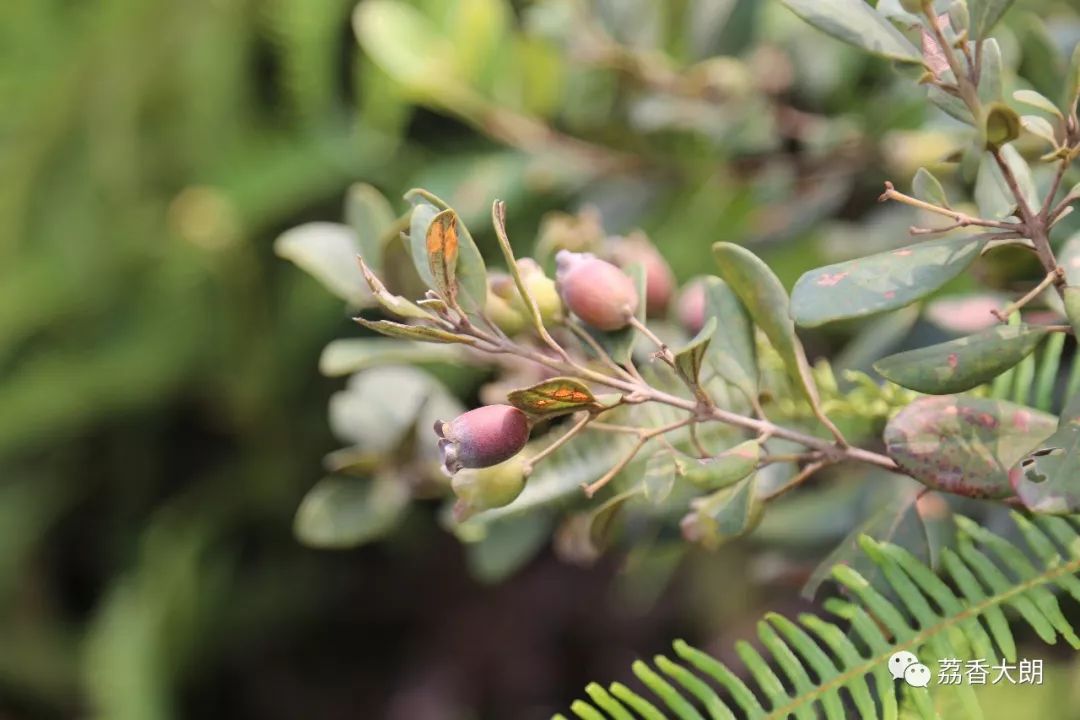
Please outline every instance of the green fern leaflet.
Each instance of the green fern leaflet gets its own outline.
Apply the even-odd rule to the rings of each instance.
[[[639,660],[631,669],[652,696],[648,697],[617,682],[606,688],[594,683],[585,688],[592,702],[577,700],[570,709],[580,720],[661,720],[784,719],[898,718],[983,717],[971,685],[948,685],[913,688],[893,679],[886,664],[893,653],[906,650],[924,658],[979,658],[994,662],[1016,662],[1017,648],[1005,609],[1032,628],[1044,642],[1054,644],[1060,636],[1074,648],[1080,648],[1080,639],[1059,608],[1057,593],[1060,589],[1080,602],[1080,535],[1070,520],[1047,516],[1029,517],[1012,513],[1026,547],[1018,546],[963,516],[957,517],[958,545],[942,552],[942,566],[948,582],[903,548],[862,537],[861,548],[880,570],[888,592],[881,592],[852,568],[838,564],[831,573],[850,599],[832,598],[823,603],[832,620],[804,613],[795,622],[778,614],[769,614],[758,625],[758,638],[771,657],[766,657],[745,641],[735,647],[754,682],[748,684],[720,661],[680,640],[674,643],[675,660],[659,655],[651,666]]]

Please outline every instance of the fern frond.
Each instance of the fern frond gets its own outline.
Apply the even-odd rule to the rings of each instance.
[[[924,718],[937,718],[935,685],[918,689],[892,679],[887,660],[898,651],[913,652],[934,671],[933,661],[948,658],[1015,662],[1018,651],[1006,612],[1031,627],[1043,641],[1053,644],[1061,637],[1074,648],[1080,648],[1080,638],[1061,610],[1057,597],[1063,592],[1080,602],[1080,533],[1067,519],[1045,516],[1029,517],[1013,512],[1024,548],[962,516],[956,518],[958,537],[956,548],[943,550],[943,576],[939,576],[904,548],[863,537],[860,544],[867,556],[882,571],[883,583],[878,588],[846,564],[833,567],[832,578],[845,592],[846,598],[832,597],[823,604],[830,619],[807,613],[793,620],[771,612],[758,624],[757,635],[767,655],[746,642],[736,644],[748,681],[716,659],[679,639],[673,645],[676,661],[659,655],[651,666],[639,660],[631,669],[648,693],[615,682],[607,690],[593,683],[585,690],[593,702],[575,700],[570,711],[580,719],[675,718],[685,720],[813,718],[897,718],[909,705]],[[972,686],[949,685],[965,717],[982,717]]]

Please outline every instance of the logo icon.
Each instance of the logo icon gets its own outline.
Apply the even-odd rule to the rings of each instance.
[[[928,687],[931,677],[930,669],[925,665],[920,663],[915,655],[908,651],[898,651],[891,656],[888,663],[890,673],[894,679],[902,679],[909,685],[913,687]]]

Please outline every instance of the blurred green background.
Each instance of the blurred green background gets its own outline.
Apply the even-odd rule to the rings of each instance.
[[[306,549],[293,537],[293,514],[334,447],[325,405],[342,381],[318,375],[319,352],[333,338],[361,336],[341,301],[273,252],[274,238],[299,222],[339,220],[349,184],[369,182],[394,201],[418,184],[440,193],[460,211],[490,258],[495,240],[483,219],[496,196],[509,202],[512,237],[528,247],[545,212],[595,206],[611,231],[645,228],[683,280],[708,269],[710,243],[723,239],[753,244],[788,284],[809,266],[900,242],[910,217],[874,203],[887,176],[904,186],[918,165],[937,163],[960,131],[890,67],[810,30],[772,0],[369,1],[353,22],[354,0],[8,0],[0,5],[0,709],[1,719],[390,718],[406,720],[543,717],[566,705],[588,680],[624,677],[633,658],[654,653],[678,634],[723,654],[765,609],[796,610],[802,567],[775,550],[739,546],[685,560],[617,553],[586,569],[565,564],[546,546],[501,584],[473,579],[458,541],[439,528],[436,505],[418,502],[384,541],[346,552]],[[1018,82],[1055,87],[1080,24],[1068,1],[1019,2],[1000,35]],[[986,281],[999,288],[1031,274],[1015,257],[986,264]],[[442,373],[464,404],[475,403],[482,372]],[[815,355],[841,348],[854,329],[807,337]],[[850,522],[839,518],[823,534],[842,536]]]

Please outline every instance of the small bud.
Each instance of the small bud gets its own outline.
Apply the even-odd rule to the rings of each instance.
[[[704,325],[706,309],[706,288],[703,280],[697,279],[685,285],[677,301],[677,314],[680,325],[691,335],[696,335]]]
[[[657,248],[640,232],[624,238],[612,238],[609,242],[610,256],[614,263],[623,268],[638,262],[645,268],[646,278],[646,312],[649,317],[658,317],[664,315],[675,289],[675,278],[669,265]]]
[[[565,306],[585,323],[601,331],[615,331],[625,327],[638,308],[639,300],[633,281],[614,265],[586,253],[574,253],[564,250],[556,255],[557,268],[556,286]]]
[[[577,252],[588,251],[598,246],[604,235],[599,214],[593,209],[587,208],[574,215],[558,212],[549,213],[542,218],[538,238],[537,247],[543,249],[542,257],[550,257],[550,253],[565,249]]]
[[[451,485],[454,493],[458,500],[454,508],[454,516],[460,523],[476,512],[504,506],[515,500],[525,487],[526,479],[523,471],[524,459],[521,455],[493,466],[480,469],[464,470],[454,475]]]
[[[486,468],[507,460],[520,452],[528,440],[530,430],[527,417],[523,412],[509,405],[491,405],[478,408],[461,415],[449,423],[440,421],[435,422],[435,433],[440,438],[438,445],[444,469],[450,476],[463,468]]]

